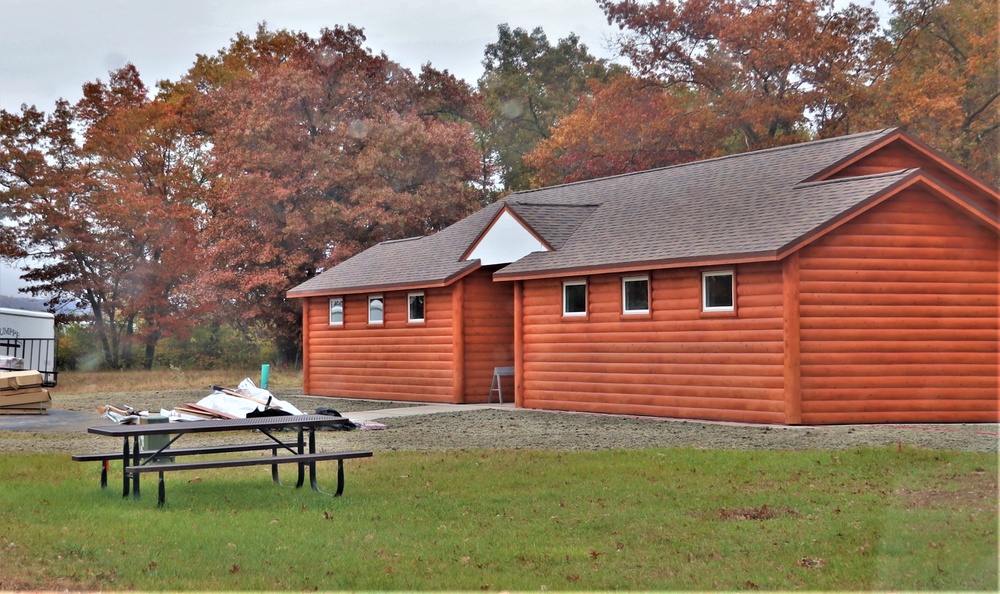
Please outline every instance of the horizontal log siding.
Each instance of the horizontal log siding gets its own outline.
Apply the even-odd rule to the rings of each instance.
[[[381,326],[368,324],[368,295],[346,295],[345,300],[345,322],[342,328],[328,325],[328,298],[311,298],[306,301],[309,341],[304,350],[309,375],[307,383],[311,395],[448,403],[453,402],[452,307],[450,288],[425,289],[425,323],[411,324],[407,322],[407,292],[384,292],[385,323]]]
[[[492,275],[496,266],[479,270],[463,279],[465,286],[464,290],[465,382],[465,402],[488,402],[494,367],[514,365],[514,327],[513,282],[493,282]],[[512,378],[504,378],[503,390],[509,401],[513,402],[514,391]]]
[[[800,255],[801,375],[801,415],[803,423],[900,422],[981,422],[998,420],[998,235],[928,194],[912,189],[885,202],[802,250]]]
[[[841,178],[881,173],[919,167],[936,179],[948,180],[948,184],[995,216],[1000,212],[1000,204],[993,198],[985,194],[973,184],[959,177],[949,168],[917,151],[903,141],[896,141],[866,156],[842,170],[830,178]]]
[[[523,281],[523,403],[525,407],[756,422],[782,422],[784,415],[782,343],[782,277],[779,263],[741,265],[737,269],[737,315],[707,316],[701,313],[701,270],[689,269],[656,271],[651,274],[651,315],[622,315],[621,275],[601,275],[588,278],[588,315],[585,320],[561,317],[562,282],[558,280]]]

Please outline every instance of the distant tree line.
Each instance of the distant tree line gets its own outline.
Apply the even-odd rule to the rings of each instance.
[[[574,34],[552,44],[541,29],[498,27],[498,40],[484,48],[484,73],[475,87],[427,64],[416,74],[366,47],[362,30],[347,25],[325,29],[317,36],[260,26],[253,36],[241,33],[213,56],[199,55],[179,81],[160,81],[152,94],[132,64],[86,84],[76,105],[60,99],[49,113],[25,104],[16,114],[0,110],[0,200],[6,220],[0,228],[0,258],[33,258],[37,265],[24,272],[28,292],[86,311],[86,323],[74,335],[76,359],[103,368],[151,367],[165,362],[212,366],[212,353],[237,353],[240,336],[254,355],[296,362],[301,344],[301,307],[284,292],[323,270],[382,240],[433,233],[512,191],[615,174],[889,126],[904,126],[990,182],[997,183],[998,165],[997,5],[987,0],[891,0],[892,18],[884,27],[871,7],[834,5],[833,0],[596,0],[619,33],[614,42],[622,64],[596,59]]]

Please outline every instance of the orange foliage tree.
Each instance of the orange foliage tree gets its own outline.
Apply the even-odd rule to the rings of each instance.
[[[201,219],[202,176],[197,154],[183,120],[170,105],[150,99],[136,69],[130,65],[111,73],[108,83],[97,81],[83,85],[84,97],[73,108],[61,100],[50,117],[33,108],[23,107],[20,115],[0,111],[0,199],[15,227],[10,228],[16,248],[4,250],[10,255],[28,255],[37,259],[22,277],[31,284],[30,292],[52,296],[53,301],[75,301],[90,312],[100,343],[104,367],[151,367],[158,340],[163,336],[185,332],[197,309],[182,288],[196,276],[200,259],[196,239]]]
[[[679,88],[699,94],[700,100],[730,133],[723,146],[727,152],[758,149],[805,140],[813,126],[822,131],[846,116],[855,97],[854,90],[873,80],[878,72],[877,64],[870,61],[873,47],[879,42],[877,14],[872,9],[851,5],[838,10],[832,0],[662,0],[649,4],[628,0],[597,0],[610,22],[623,30],[617,41],[622,54],[630,59],[638,74],[670,88]]]
[[[532,183],[536,187],[583,180],[681,163],[716,156],[719,148],[704,140],[724,134],[709,110],[700,105],[696,94],[680,89],[668,89],[622,73],[606,84],[594,84],[591,93],[583,97],[577,109],[561,121],[550,137],[539,143],[534,151],[524,159],[533,172]]]
[[[871,127],[889,125],[905,127],[994,184],[1000,183],[1000,53],[1000,32],[998,28],[998,6],[994,0],[895,0],[886,73],[872,88],[874,99],[863,115]]]
[[[299,302],[283,297],[287,290],[366,247],[384,240],[432,233],[467,215],[478,204],[474,183],[480,170],[471,125],[460,116],[471,109],[472,90],[450,76],[426,67],[418,77],[387,58],[365,49],[363,32],[352,27],[323,30],[317,38],[286,31],[269,32],[262,26],[254,37],[241,35],[215,58],[201,57],[187,77],[170,91],[192,97],[192,109],[210,147],[211,187],[206,196],[207,221],[202,243],[210,263],[200,287],[220,305],[219,314],[229,321],[265,326],[278,341],[279,349],[290,357],[297,353],[301,330]]]

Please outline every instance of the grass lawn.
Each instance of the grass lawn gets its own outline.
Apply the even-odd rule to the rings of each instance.
[[[513,451],[387,452],[370,459],[347,461],[347,492],[339,499],[272,485],[267,467],[168,474],[166,507],[156,508],[155,480],[145,480],[142,501],[120,498],[120,466],[114,466],[109,489],[99,490],[97,465],[70,462],[68,455],[1,455],[0,460],[0,589],[227,590],[683,590],[998,590],[997,455],[889,448],[831,452],[748,452],[681,449],[566,453]],[[328,487],[337,467],[327,462],[319,470]]]

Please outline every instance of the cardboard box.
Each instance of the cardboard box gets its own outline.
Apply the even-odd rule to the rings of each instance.
[[[39,403],[48,403],[52,401],[49,392],[43,389],[35,389],[33,390],[0,391],[0,408],[23,407]]]
[[[42,376],[40,372],[33,370],[27,370],[23,371],[16,371],[0,372],[0,390],[8,389],[13,390],[30,387],[41,386],[42,382]]]

